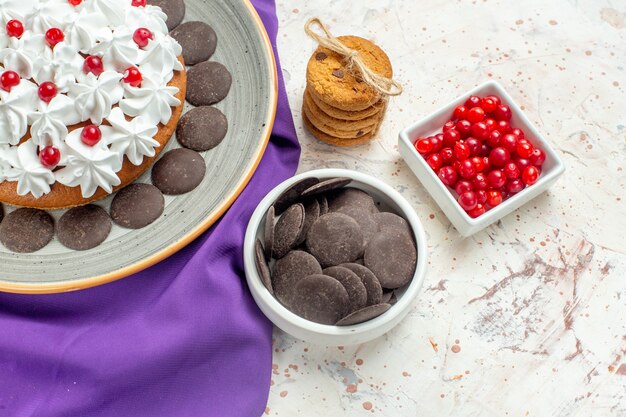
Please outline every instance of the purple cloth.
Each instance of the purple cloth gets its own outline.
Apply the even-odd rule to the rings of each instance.
[[[265,409],[271,374],[271,325],[257,308],[245,284],[242,256],[243,239],[248,220],[257,204],[270,189],[296,171],[299,149],[280,70],[280,91],[277,117],[272,138],[261,163],[248,186],[220,222],[190,245],[165,261],[131,277],[103,286],[73,293],[37,296],[0,294],[0,417],[42,416],[168,416],[196,416],[243,417],[260,416]],[[273,42],[276,38],[277,22],[273,0],[253,0]]]

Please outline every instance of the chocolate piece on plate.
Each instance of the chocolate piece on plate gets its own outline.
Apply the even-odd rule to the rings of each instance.
[[[167,16],[166,24],[169,31],[171,31],[179,25],[182,21],[184,17],[185,13],[185,4],[184,0],[149,0],[149,4],[160,7]]]
[[[182,47],[182,54],[186,65],[191,66],[208,60],[214,54],[217,44],[217,36],[214,30],[206,23],[197,21],[190,21],[182,24],[174,29],[170,34]]]
[[[269,260],[271,259],[273,254],[274,236],[274,232],[275,210],[273,205],[268,210],[265,218],[264,229],[264,250],[266,259]]]
[[[138,183],[134,183],[117,192],[111,203],[110,212],[111,217],[116,224],[125,228],[136,229],[142,228],[152,223],[160,217],[164,210],[164,197],[160,190],[152,184]]]
[[[349,296],[342,284],[334,278],[324,275],[316,274],[307,276],[298,282],[293,290],[293,296],[292,311],[305,319],[319,323],[332,325],[345,315],[349,308],[350,302]]]
[[[204,178],[206,170],[205,161],[202,155],[192,150],[183,148],[178,148],[166,152],[161,159],[156,162],[152,170],[152,183],[165,194],[170,195],[178,195],[186,193],[196,188]]]
[[[305,178],[295,183],[281,193],[274,203],[275,210],[277,215],[281,214],[281,213],[295,202],[298,201],[303,191],[308,188],[315,184],[319,183],[319,179],[314,177],[308,177],[310,178]]]
[[[415,271],[417,259],[417,253],[415,245],[411,238],[404,232],[393,229],[389,229],[377,235],[373,238],[365,249],[364,258],[365,266],[371,270],[379,280],[382,287],[392,289],[401,287],[409,282],[412,278]]]
[[[299,203],[291,206],[284,212],[278,220],[274,228],[274,242],[272,251],[275,258],[279,259],[286,255],[289,251],[297,245],[304,226],[304,217],[305,213],[303,205]]]
[[[187,87],[186,98],[188,102],[195,106],[208,106],[220,102],[228,95],[232,82],[232,76],[226,67],[220,63],[212,61],[206,61],[192,67],[187,74]]]
[[[70,209],[63,214],[59,220],[57,227],[57,235],[61,243],[68,248],[76,250],[86,250],[91,249],[99,245],[106,240],[111,230],[112,225],[110,217],[104,209],[96,205],[90,204],[85,206],[75,207]]]
[[[29,253],[37,251],[44,247],[52,240],[54,233],[54,222],[52,217],[45,211],[31,208],[19,208],[7,215],[0,224],[0,242],[8,249],[14,252],[21,253]]]
[[[383,294],[381,285],[379,281],[372,271],[371,271],[365,266],[354,263],[347,263],[345,264],[339,265],[351,270],[353,272],[362,280],[367,292],[367,305],[372,305],[381,303]]]
[[[360,257],[363,252],[363,234],[359,225],[353,218],[341,213],[329,213],[320,217],[311,227],[307,236],[306,245],[310,253],[325,267],[338,265],[344,263],[353,261]]]
[[[275,294],[274,293],[272,286],[270,269],[265,258],[264,250],[261,242],[258,238],[255,243],[255,259],[258,272],[261,278],[261,281],[271,294]]]
[[[372,197],[367,193],[359,189],[348,187],[332,192],[328,197],[329,210],[333,212],[343,212],[342,210],[347,207],[360,207],[372,214],[378,213],[379,211]]]
[[[178,124],[176,131],[176,137],[178,141],[183,147],[200,152],[212,149],[220,144],[226,135],[228,128],[228,122],[224,114],[218,108],[207,106],[203,106],[192,109],[183,115]]]
[[[303,201],[305,215],[304,220],[303,228],[301,232],[300,236],[297,241],[297,245],[299,245],[305,241],[308,232],[313,223],[319,218],[320,214],[320,206],[317,200],[313,198],[310,198]]]
[[[306,252],[297,250],[289,252],[286,256],[276,261],[274,265],[272,277],[272,284],[276,297],[284,304],[288,306],[290,305],[289,297],[298,281],[309,275],[322,274],[322,269],[319,263],[313,256]]]
[[[356,311],[366,306],[367,300],[367,291],[361,279],[353,272],[349,269],[341,266],[334,266],[325,269],[321,272],[325,275],[335,278],[343,285],[347,292],[350,299],[350,305],[348,312]]]
[[[315,195],[333,190],[344,187],[352,181],[352,179],[344,177],[337,177],[324,180],[310,187],[302,192],[301,196],[303,197]]]
[[[320,216],[327,214],[329,210],[328,201],[325,195],[318,195],[317,197],[320,207]]]
[[[374,220],[377,224],[378,228],[378,232],[382,232],[388,229],[393,228],[397,229],[403,232],[407,232],[409,236],[413,237],[413,233],[411,228],[408,223],[405,219],[393,213],[387,212],[381,212],[373,215]]]
[[[364,308],[353,312],[349,314],[337,322],[336,325],[340,326],[344,326],[358,324],[372,319],[377,317],[381,315],[388,310],[391,306],[390,304],[382,303],[368,306]]]

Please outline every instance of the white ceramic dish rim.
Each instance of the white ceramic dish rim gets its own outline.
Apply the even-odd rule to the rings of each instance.
[[[515,101],[497,81],[490,80],[463,94],[400,132],[400,137],[416,156],[416,160],[425,168],[431,180],[435,182],[437,187],[445,191],[446,200],[461,214],[464,221],[471,226],[476,226],[493,223],[505,215],[508,208],[513,205],[521,205],[528,201],[527,197],[532,187],[542,187],[562,175],[565,170],[565,166],[558,154],[528,118]],[[460,206],[448,188],[438,177],[422,156],[415,149],[409,134],[418,131],[432,119],[437,118],[446,113],[451,113],[454,108],[466,101],[470,95],[480,95],[481,91],[492,87],[497,90],[501,98],[519,118],[523,126],[520,126],[525,130],[530,130],[541,146],[542,150],[554,160],[554,167],[547,172],[543,171],[537,182],[504,201],[499,205],[487,211],[482,215],[476,218],[470,217]]]
[[[302,173],[291,178],[276,186],[258,205],[251,218],[246,231],[244,245],[244,265],[247,282],[255,299],[258,295],[273,310],[296,327],[306,329],[307,332],[321,335],[340,336],[366,334],[386,325],[408,309],[420,291],[424,280],[428,255],[425,232],[422,224],[413,208],[399,193],[390,186],[374,177],[351,170],[339,169],[319,169]],[[349,177],[356,181],[368,184],[393,200],[401,209],[405,218],[410,224],[415,236],[418,253],[418,259],[415,273],[404,293],[392,307],[380,316],[365,322],[348,326],[324,325],[307,320],[290,311],[273,296],[262,283],[258,274],[254,258],[254,247],[259,228],[263,221],[267,211],[279,194],[296,182],[307,177],[316,177],[321,179],[333,177]],[[256,302],[265,314],[263,303]]]

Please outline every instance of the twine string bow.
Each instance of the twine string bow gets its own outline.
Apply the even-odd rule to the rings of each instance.
[[[335,37],[331,33],[326,25],[318,18],[311,18],[305,25],[305,33],[320,45],[344,57],[346,61],[346,66],[348,70],[356,70],[361,79],[381,95],[385,97],[390,96],[398,96],[403,92],[403,88],[400,83],[392,79],[387,78],[376,73],[364,63],[359,54],[359,52],[344,45]],[[323,32],[323,36],[317,33],[313,30],[313,26],[318,26]]]

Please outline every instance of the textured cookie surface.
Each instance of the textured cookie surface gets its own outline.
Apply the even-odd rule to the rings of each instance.
[[[319,109],[331,117],[343,120],[355,121],[365,119],[378,114],[386,105],[384,100],[380,100],[364,110],[358,111],[346,111],[331,106],[325,103],[318,97],[315,94],[311,89],[307,88],[305,90],[305,99],[308,97]]]
[[[360,137],[352,139],[338,138],[327,134],[316,128],[310,121],[304,113],[302,115],[304,125],[311,133],[314,137],[321,141],[331,145],[347,147],[360,145],[368,142],[372,139],[373,135],[371,133],[367,133]]]
[[[319,128],[321,124],[329,127],[334,130],[349,132],[357,132],[361,130],[368,132],[373,130],[374,126],[378,124],[380,120],[381,112],[377,112],[372,116],[358,120],[343,120],[329,115],[319,108],[308,94],[305,93],[304,97],[303,106],[306,110],[307,115],[312,122]],[[329,134],[333,134],[332,132],[328,132]],[[320,129],[324,131],[326,129]]]
[[[343,130],[343,128],[348,126],[342,126],[341,123],[328,124],[320,118],[315,115],[305,102],[302,107],[303,116],[304,114],[312,125],[320,131],[328,135],[341,139],[353,139],[361,137],[367,134],[371,135],[377,126],[377,122],[369,126],[350,130]]]

